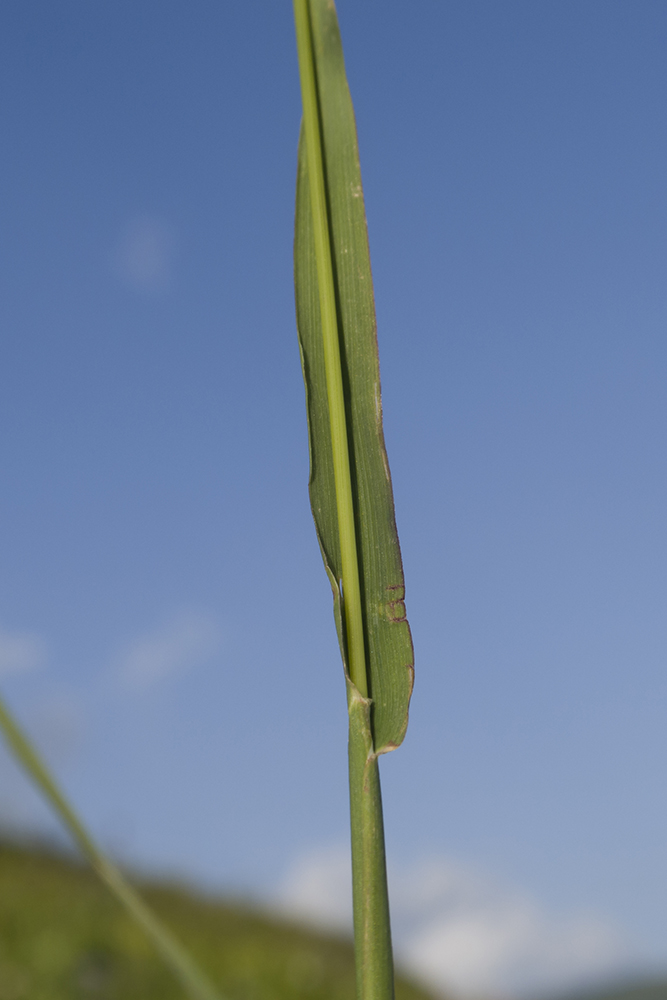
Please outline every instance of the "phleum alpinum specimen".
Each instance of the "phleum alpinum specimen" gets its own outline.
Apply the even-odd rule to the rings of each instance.
[[[310,499],[320,546],[333,593],[335,622],[345,671],[349,717],[349,766],[355,949],[358,1000],[392,1000],[393,968],[378,757],[403,742],[413,679],[413,649],[404,606],[404,579],[395,522],[392,490],[383,433],[374,300],[354,114],[346,78],[334,0],[293,0],[303,104],[303,117],[298,156],[295,238],[295,275],[297,322],[306,393],[310,448]]]

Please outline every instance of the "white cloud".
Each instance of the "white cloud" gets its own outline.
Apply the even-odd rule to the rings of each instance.
[[[280,909],[297,917],[305,917],[308,921],[324,928],[347,929],[352,923],[351,870],[349,852],[338,846],[313,851],[298,859],[290,869],[278,890],[277,902]]]
[[[131,221],[126,227],[116,251],[115,258],[116,269],[122,279],[138,290],[151,293],[165,292],[170,279],[175,248],[175,236],[172,227],[162,220],[151,216],[141,216]]]
[[[612,922],[587,913],[552,914],[520,891],[497,883],[454,862],[435,857],[405,867],[390,869],[392,919],[397,957],[402,966],[437,991],[460,997],[517,997],[559,991],[584,985],[627,970],[642,957]],[[310,853],[295,864],[280,888],[277,901],[282,910],[321,926],[336,928],[351,926],[350,864],[347,850],[337,848]]]
[[[398,909],[406,915],[401,951],[405,964],[431,984],[461,994],[512,996],[561,990],[610,975],[626,967],[632,956],[629,944],[611,922],[587,913],[552,914],[520,891],[483,879],[459,866],[436,858],[422,863],[410,871],[398,873],[396,891]]]
[[[27,672],[41,666],[45,659],[46,653],[45,645],[41,639],[34,634],[19,632],[7,632],[0,629],[0,679],[13,674]]]
[[[219,626],[212,616],[199,612],[185,611],[178,614],[162,627],[141,637],[126,648],[115,662],[117,675],[126,686],[138,690],[145,690],[166,679],[185,673],[211,658],[220,648],[221,638]]]

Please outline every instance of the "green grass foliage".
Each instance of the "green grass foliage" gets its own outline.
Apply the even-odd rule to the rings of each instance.
[[[0,1000],[175,1000],[184,996],[183,990],[142,931],[88,867],[47,849],[27,847],[0,841]],[[229,1000],[347,1000],[354,995],[355,972],[352,943],[345,938],[328,935],[265,914],[249,905],[204,897],[184,887],[148,881],[140,886],[143,896],[189,950]],[[397,1000],[433,1000],[426,991],[400,976],[397,983]]]

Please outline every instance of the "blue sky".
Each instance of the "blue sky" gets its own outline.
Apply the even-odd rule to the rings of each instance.
[[[43,746],[73,799],[103,842],[133,861],[266,895],[313,856],[332,866],[347,836],[345,703],[328,585],[320,560],[307,500],[307,433],[294,321],[291,250],[296,141],[301,107],[289,2],[24,0],[2,5],[0,182],[2,547],[0,681],[7,698]],[[665,967],[667,803],[664,796],[667,561],[665,445],[667,140],[664,121],[666,7],[655,0],[340,2],[338,8],[358,126],[377,302],[385,421],[416,652],[417,681],[406,745],[382,763],[389,851],[401,879],[424,859],[512,887],[556,922],[594,914],[635,963]],[[0,802],[9,818],[48,826],[49,819],[5,760],[0,771]]]

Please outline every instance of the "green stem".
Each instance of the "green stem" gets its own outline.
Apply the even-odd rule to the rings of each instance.
[[[0,726],[7,743],[17,759],[43,793],[99,876],[145,931],[165,961],[181,981],[187,992],[196,1000],[221,1000],[220,995],[168,929],[162,924],[127,881],[120,871],[101,851],[83,825],[70,805],[45,764],[0,698]]]
[[[357,977],[358,1000],[393,1000],[393,969],[378,759],[373,746],[366,662],[366,649],[346,413],[324,165],[324,156],[314,50],[308,0],[294,0],[294,7],[304,118],[304,124],[324,353],[338,524],[341,553],[342,595],[348,672],[349,766],[355,949]]]
[[[349,767],[352,856],[353,900],[357,995],[360,1000],[391,1000],[394,996],[394,976],[385,853],[383,820],[378,759],[373,750],[370,721],[370,701],[362,698],[350,684],[348,689],[349,729]]]

